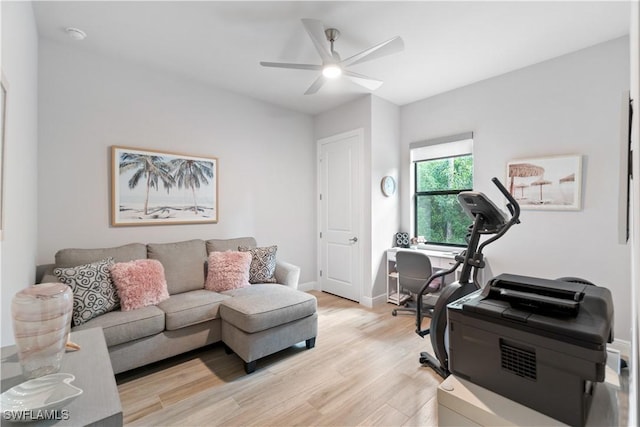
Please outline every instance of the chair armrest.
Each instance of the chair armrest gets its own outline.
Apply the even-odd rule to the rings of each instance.
[[[296,289],[297,290],[300,273],[300,267],[292,264],[281,261],[276,261],[275,276],[277,283]]]

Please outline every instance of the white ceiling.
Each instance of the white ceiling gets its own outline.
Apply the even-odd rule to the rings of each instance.
[[[226,1],[105,1],[33,2],[40,37],[161,69],[301,112],[316,114],[361,96],[366,90],[342,78],[325,86],[315,95],[302,95],[317,76],[316,72],[261,67],[259,61],[320,63],[320,59],[300,20],[304,18],[320,19],[327,27],[339,28],[341,36],[334,47],[345,58],[395,36],[401,36],[406,44],[403,52],[351,67],[353,71],[385,81],[374,94],[399,106],[628,34],[630,10],[629,2],[595,1],[544,2],[538,1],[463,2],[441,1],[355,1]],[[89,36],[83,41],[75,41],[66,36],[63,28],[72,26],[84,30]]]

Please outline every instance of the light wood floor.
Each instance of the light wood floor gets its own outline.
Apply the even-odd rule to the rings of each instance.
[[[294,425],[353,426],[357,425],[412,426],[437,426],[436,389],[442,378],[418,363],[419,353],[429,346],[428,338],[422,339],[414,333],[414,318],[410,315],[391,317],[392,304],[370,309],[327,293],[311,292],[318,297],[319,331],[315,348],[307,351],[304,343],[258,361],[256,373],[245,375],[242,361],[235,355],[227,355],[220,344],[116,376],[126,425],[194,425],[254,425],[283,426]]]

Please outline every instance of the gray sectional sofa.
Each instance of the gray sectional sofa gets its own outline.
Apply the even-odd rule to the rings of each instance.
[[[181,242],[157,244],[134,243],[112,248],[92,249],[62,249],[55,254],[55,263],[37,267],[38,283],[58,281],[52,270],[57,267],[73,267],[112,257],[116,263],[148,258],[162,262],[170,298],[158,304],[129,311],[115,310],[96,317],[71,330],[78,330],[100,327],[104,333],[114,372],[119,373],[214,343],[222,341],[229,352],[234,352],[244,361],[247,374],[254,371],[258,359],[304,341],[308,349],[314,346],[317,333],[317,302],[313,295],[297,290],[300,271],[299,267],[277,260],[275,274],[276,283],[255,284],[251,286],[218,293],[204,289],[207,255],[213,251],[238,250],[239,246],[256,248],[256,240],[251,237],[231,239],[192,240]]]

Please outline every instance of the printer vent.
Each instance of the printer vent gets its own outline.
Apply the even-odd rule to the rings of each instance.
[[[536,380],[537,376],[536,367],[536,356],[534,351],[522,349],[508,343],[501,339],[500,341],[501,359],[501,366],[502,368],[519,376],[533,380]]]

